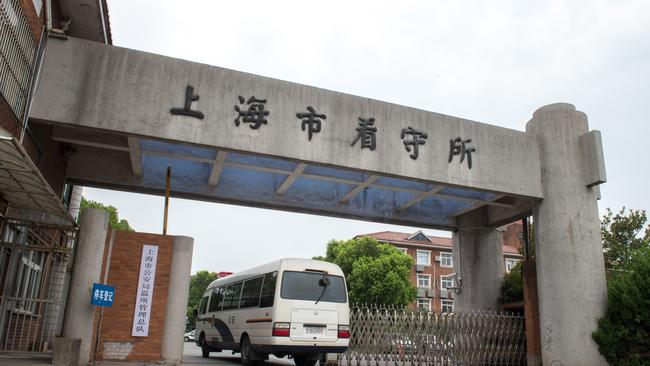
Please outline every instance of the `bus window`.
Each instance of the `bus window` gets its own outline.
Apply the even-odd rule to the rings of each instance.
[[[259,305],[260,297],[260,293],[262,285],[263,277],[259,277],[254,279],[248,280],[244,282],[242,292],[239,308],[258,307]]]
[[[341,276],[325,275],[319,273],[284,271],[281,289],[281,297],[285,299],[304,300],[342,303],[346,302],[346,292],[343,278]],[[318,282],[325,277],[329,278],[329,285],[323,286]]]
[[[210,312],[220,311],[223,301],[223,296],[224,288],[217,288],[212,290],[212,292],[208,310]]]
[[[227,286],[224,299],[223,310],[236,309],[238,308],[240,295],[242,286],[242,283],[238,283]]]
[[[205,314],[207,306],[207,303],[209,298],[208,296],[204,296],[200,304],[199,310],[199,314]]]
[[[261,296],[260,307],[268,307],[273,306],[275,293],[276,282],[277,276],[277,272],[273,272],[271,273],[267,273],[264,277],[262,288]]]

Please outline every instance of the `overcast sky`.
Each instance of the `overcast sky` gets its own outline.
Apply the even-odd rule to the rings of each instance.
[[[537,108],[554,102],[569,102],[588,115],[590,128],[602,130],[608,180],[602,187],[601,213],[606,207],[650,209],[648,148],[650,128],[650,1],[580,1],[288,1],[154,1],[108,0],[114,45],[185,59],[295,82],[521,130]],[[329,239],[346,239],[360,233],[387,230],[413,232],[418,229],[210,203],[171,199],[169,233],[195,237],[193,270],[237,271],[281,257],[309,257],[322,254]],[[138,232],[161,232],[164,198],[86,188],[84,196],[118,207],[120,217],[127,219]],[[445,232],[424,231],[447,237]]]

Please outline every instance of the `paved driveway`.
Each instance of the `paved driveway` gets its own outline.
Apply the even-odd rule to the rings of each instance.
[[[209,360],[201,357],[201,349],[192,342],[184,342],[184,348],[183,365],[216,365],[239,366],[241,365],[240,356],[239,352],[233,355],[231,351],[215,352],[211,352]],[[280,366],[295,365],[293,361],[286,358],[277,358],[270,354],[269,360],[265,362],[265,365],[275,365]]]

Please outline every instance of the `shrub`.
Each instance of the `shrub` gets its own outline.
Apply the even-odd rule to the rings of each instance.
[[[522,267],[523,262],[519,261],[511,270],[511,271],[504,276],[502,291],[502,297],[501,302],[504,303],[520,302],[524,300],[523,290]]]
[[[599,347],[599,351],[612,366],[627,366],[650,365],[650,248],[639,251],[619,272],[610,274],[608,284],[608,308],[604,317],[598,320],[598,328],[592,335]]]

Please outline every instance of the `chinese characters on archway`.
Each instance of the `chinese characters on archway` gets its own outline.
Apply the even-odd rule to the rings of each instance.
[[[267,99],[258,98],[252,95],[248,99],[240,95],[237,99],[234,108],[235,114],[234,123],[238,128],[242,123],[247,124],[252,129],[258,129],[263,125],[268,125],[268,117],[270,112],[266,107]],[[376,134],[378,133],[374,117],[358,117],[359,121],[355,131],[351,131],[351,146],[359,145],[361,149],[375,150],[377,146]],[[327,118],[326,114],[318,112],[313,106],[306,106],[306,112],[295,112],[299,121],[301,130],[306,132],[308,141],[311,141],[315,134],[320,133]],[[427,133],[408,126],[401,130],[400,137],[406,151],[413,160],[417,159],[420,154],[420,148],[426,144],[428,137]],[[476,148],[471,146],[472,139],[467,139],[460,137],[453,137],[450,139],[448,163],[453,163],[454,157],[458,156],[458,160],[461,165],[466,161],[468,168],[472,169],[472,153],[476,153]],[[191,109],[192,102],[199,100],[199,95],[194,93],[193,86],[187,85],[185,95],[184,108],[171,108],[171,114],[188,116],[200,119],[204,119],[204,113]]]
[[[155,278],[157,258],[158,246],[152,245],[144,245],[142,253],[139,279],[136,297],[132,332],[132,336],[140,337],[144,337],[148,336],[149,325]]]

